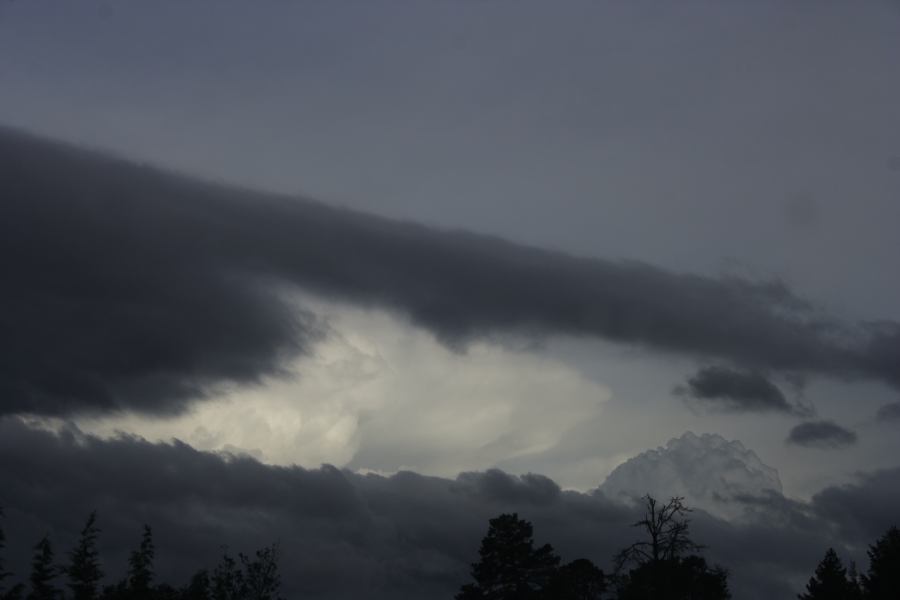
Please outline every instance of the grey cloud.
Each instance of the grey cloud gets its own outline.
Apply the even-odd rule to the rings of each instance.
[[[859,544],[870,543],[873,537],[881,535],[886,527],[900,524],[897,508],[900,504],[900,467],[860,474],[856,483],[826,488],[813,496],[811,504],[820,516],[838,525],[844,538]]]
[[[783,284],[672,273],[645,264],[580,258],[459,231],[444,231],[292,198],[209,184],[0,129],[0,188],[4,196],[0,229],[0,259],[6,292],[0,299],[0,395],[2,412],[52,414],[129,409],[151,412],[176,412],[220,383],[254,383],[264,376],[279,373],[284,359],[309,348],[321,333],[313,317],[288,305],[281,290],[295,286],[327,298],[398,311],[454,347],[463,348],[471,338],[511,334],[529,336],[555,334],[590,336],[667,351],[723,359],[751,368],[873,378],[900,386],[897,362],[900,343],[897,324],[849,325],[819,313]]]
[[[855,444],[858,436],[853,432],[831,421],[822,420],[802,423],[792,428],[786,441],[790,444],[809,447],[826,448],[840,448]]]
[[[701,401],[705,406],[733,412],[762,412],[771,411],[804,416],[809,416],[809,408],[789,402],[782,390],[763,373],[756,370],[747,370],[718,366],[710,366],[701,369],[687,381],[686,386],[678,386],[675,391],[677,395]]]
[[[876,418],[881,421],[900,421],[900,402],[894,402],[880,407],[876,414]]]
[[[554,481],[544,476],[530,473],[520,477],[511,476],[497,469],[491,469],[483,473],[477,472],[461,473],[457,479],[459,485],[486,499],[501,502],[542,505],[551,504],[558,499],[561,491],[558,485]]]
[[[27,572],[30,545],[47,531],[60,551],[70,547],[87,512],[99,510],[102,553],[110,579],[123,572],[124,558],[136,542],[142,522],[153,524],[157,546],[157,572],[164,581],[185,581],[192,569],[215,563],[223,543],[237,553],[279,540],[284,551],[283,573],[288,598],[448,598],[465,578],[490,517],[515,510],[534,523],[537,542],[551,542],[566,560],[585,556],[608,570],[613,553],[633,539],[637,508],[611,501],[601,492],[560,491],[553,481],[535,474],[519,477],[496,471],[463,474],[452,480],[404,472],[389,477],[356,474],[326,466],[310,469],[265,466],[250,458],[202,453],[182,443],[154,444],[132,436],[103,441],[72,429],[56,434],[28,426],[16,418],[0,419],[0,477],[8,541],[6,554],[17,573]],[[858,484],[823,490],[810,505],[788,500],[775,492],[731,500],[752,507],[755,519],[729,523],[697,509],[691,519],[695,539],[708,546],[708,557],[731,568],[734,597],[761,600],[777,589],[779,598],[796,592],[825,547],[870,541],[890,525],[900,493],[895,471],[869,475]]]

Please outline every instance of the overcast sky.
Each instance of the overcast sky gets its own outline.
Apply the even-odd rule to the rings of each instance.
[[[900,242],[900,5],[896,2],[643,2],[462,0],[323,2],[11,0],[0,9],[0,174],[9,287],[5,300],[1,411],[111,439],[123,431],[156,442],[176,438],[197,450],[246,453],[266,464],[317,468],[321,463],[387,475],[403,470],[453,479],[461,472],[498,468],[510,474],[541,473],[566,490],[591,491],[624,461],[692,430],[739,441],[776,472],[786,499],[812,503],[834,485],[864,486],[871,474],[900,466],[900,285],[896,265]],[[25,132],[217,183],[211,187],[33,140]]]

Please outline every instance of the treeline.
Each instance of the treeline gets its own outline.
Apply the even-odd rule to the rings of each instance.
[[[633,525],[642,532],[642,538],[622,550],[614,557],[612,569],[608,574],[584,557],[563,565],[550,544],[534,546],[532,525],[515,514],[504,514],[490,520],[487,534],[481,542],[478,561],[472,564],[471,575],[473,581],[462,586],[455,600],[726,600],[732,597],[728,585],[728,571],[720,566],[711,566],[700,553],[703,548],[689,537],[689,510],[677,496],[662,504],[648,494],[645,499],[645,515]],[[892,527],[868,549],[870,564],[867,574],[857,575],[855,566],[845,567],[833,549],[828,549],[803,592],[796,596],[801,600],[900,600],[900,530]]]
[[[39,540],[33,548],[31,572],[27,583],[8,584],[12,574],[6,570],[3,558],[5,535],[0,527],[0,600],[284,600],[280,594],[281,583],[278,568],[278,544],[259,549],[251,556],[239,553],[235,559],[225,548],[218,563],[212,570],[201,569],[192,576],[187,584],[179,588],[156,581],[154,569],[155,550],[151,527],[145,524],[139,544],[129,555],[127,573],[123,579],[114,584],[103,586],[104,573],[101,565],[97,544],[100,531],[96,513],[90,513],[75,545],[69,552],[64,563],[57,563],[51,540],[46,536]]]
[[[728,571],[719,565],[709,565],[701,553],[704,548],[690,539],[688,509],[677,496],[662,504],[648,494],[643,518],[632,525],[641,531],[641,538],[615,555],[609,574],[584,557],[565,564],[550,544],[535,547],[532,524],[515,514],[503,514],[490,520],[488,530],[480,545],[479,560],[471,565],[471,582],[462,585],[455,600],[729,600]],[[156,581],[154,568],[155,550],[151,528],[145,524],[140,540],[128,558],[128,568],[123,580],[103,586],[104,575],[97,545],[99,532],[96,512],[89,515],[77,541],[62,563],[58,563],[49,537],[43,537],[34,545],[28,582],[11,583],[12,575],[4,565],[5,535],[0,527],[0,600],[282,600],[278,544],[264,547],[251,556],[240,553],[235,558],[225,549],[215,568],[198,570],[182,588]],[[900,530],[893,526],[868,549],[869,569],[860,575],[852,563],[846,568],[834,550],[828,549],[802,593],[796,595],[801,600],[900,600]]]

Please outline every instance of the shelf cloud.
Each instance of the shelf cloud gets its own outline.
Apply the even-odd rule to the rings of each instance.
[[[315,316],[286,302],[284,290],[299,289],[322,297],[400,313],[461,352],[474,339],[513,335],[537,338],[550,335],[587,336],[667,352],[726,361],[746,369],[872,379],[900,387],[900,325],[890,322],[850,324],[821,312],[782,283],[673,273],[642,263],[577,257],[462,231],[448,231],[347,210],[307,200],[207,183],[9,130],[0,130],[0,189],[5,190],[0,234],[5,292],[0,300],[0,399],[0,412],[53,415],[130,410],[160,414],[175,414],[220,385],[252,383],[281,371],[286,359],[309,350],[324,333]],[[780,406],[778,394],[753,377],[729,372],[732,405]],[[700,373],[700,384],[722,373]]]

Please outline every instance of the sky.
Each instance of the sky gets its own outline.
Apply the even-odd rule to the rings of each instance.
[[[858,556],[888,513],[873,508],[897,490],[900,444],[900,286],[894,265],[900,246],[900,6],[895,2],[556,2],[447,0],[355,2],[7,1],[0,3],[0,159],[4,287],[0,384],[6,458],[40,447],[31,470],[93,502],[88,481],[51,478],[72,451],[71,468],[103,472],[111,454],[121,453],[152,478],[163,462],[228,479],[221,494],[193,495],[177,480],[152,510],[173,532],[187,496],[210,521],[191,538],[198,547],[219,527],[241,541],[262,539],[273,530],[268,521],[241,529],[220,523],[251,508],[227,489],[265,480],[253,510],[294,532],[339,547],[346,533],[325,514],[293,515],[282,493],[295,485],[312,495],[349,493],[366,542],[351,547],[384,590],[452,590],[468,557],[451,524],[475,536],[492,511],[521,505],[559,529],[560,545],[604,559],[621,535],[593,550],[560,515],[584,504],[602,525],[627,512],[613,497],[665,479],[710,513],[704,532],[721,542],[721,560],[750,564],[735,576],[742,597],[757,598],[788,587],[813,566],[801,551],[778,572],[727,552],[742,539],[794,548],[812,539]],[[68,509],[32,510],[30,476],[6,466],[23,484],[0,502],[22,522],[21,536],[49,521],[65,539]],[[791,527],[760,531],[750,503],[714,504],[723,484],[737,498],[756,494]],[[411,550],[386,542],[393,526],[420,540],[428,560],[397,566]],[[124,519],[141,520],[140,488],[113,497]],[[467,517],[445,496],[460,488],[477,505]],[[430,508],[447,513],[446,530],[430,529],[423,515]],[[648,481],[634,465],[661,463],[671,464]],[[722,473],[732,459],[753,477]],[[868,514],[850,524],[840,505]]]

